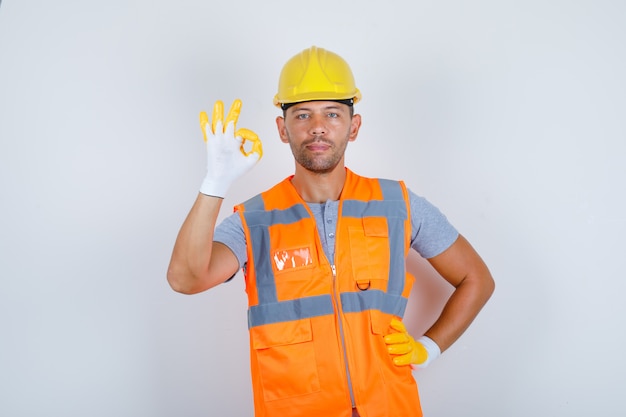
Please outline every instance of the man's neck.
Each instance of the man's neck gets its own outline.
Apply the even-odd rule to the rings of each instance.
[[[311,203],[323,203],[329,200],[338,200],[344,185],[346,177],[346,171],[344,165],[340,164],[331,171],[323,173],[317,173],[309,171],[297,165],[295,174],[291,180],[292,184],[304,201]]]

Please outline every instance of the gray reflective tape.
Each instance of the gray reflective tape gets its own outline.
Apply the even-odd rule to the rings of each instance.
[[[243,206],[244,206],[246,211],[264,211],[265,209],[265,204],[261,194],[259,194],[254,197],[253,197],[244,203]]]
[[[389,279],[387,293],[393,296],[401,297],[404,288],[406,275],[404,242],[405,234],[404,221],[408,219],[408,214],[407,207],[402,187],[400,182],[384,179],[378,179],[383,195],[384,201],[391,205],[393,213],[387,216],[389,232],[390,254],[390,262]]]
[[[259,303],[275,303],[278,299],[274,274],[271,264],[271,258],[269,241],[269,231],[267,227],[261,227],[257,226],[255,232],[251,229],[252,249],[254,256],[254,267],[256,278],[256,285]]]
[[[403,200],[399,201],[374,200],[372,201],[366,202],[355,200],[345,200],[342,204],[342,215],[348,217],[360,218],[367,217],[375,217],[398,218],[405,220],[408,215],[405,202]]]
[[[303,204],[297,204],[285,210],[257,211],[244,211],[244,215],[246,219],[246,222],[249,227],[260,226],[267,226],[279,224],[289,224],[294,223],[304,218],[310,217],[309,213]]]
[[[383,217],[387,218],[390,258],[388,276],[389,278],[387,292],[400,297],[404,289],[406,273],[405,269],[404,224],[408,217],[408,212],[401,185],[397,181],[385,180],[378,180],[383,193],[384,200],[374,200],[365,202],[356,200],[347,200],[343,202],[341,216],[359,218],[368,217]]]
[[[296,222],[304,218],[310,217],[308,212],[302,204],[298,204],[284,210],[258,211],[253,209],[264,206],[263,200],[259,200],[255,197],[245,203],[246,210],[243,212],[248,227],[250,231],[251,241],[251,249],[254,259],[254,266],[256,277],[256,284],[259,304],[274,303],[278,301],[275,278],[271,263],[270,242],[269,231],[268,226],[276,224],[288,224]],[[251,211],[247,211],[250,206]]]
[[[334,310],[332,300],[330,295],[321,295],[291,300],[283,301],[274,303],[260,304],[255,306],[251,306],[248,311],[248,324],[250,328],[261,325],[285,322],[302,319],[334,314]]]
[[[340,297],[341,298],[342,308],[345,313],[351,313],[362,312],[368,310],[378,310],[383,312],[401,317],[403,316],[407,305],[408,299],[397,295],[386,293],[380,290],[369,290],[357,292],[342,293]]]
[[[383,195],[384,200],[399,200],[404,201],[404,196],[402,187],[399,182],[391,180],[383,179],[379,179],[379,184],[381,188]]]
[[[387,292],[400,297],[405,287],[406,269],[406,264],[404,242],[405,235],[404,222],[402,219],[394,218],[388,218],[388,236],[390,248],[389,275],[389,279],[387,288]]]

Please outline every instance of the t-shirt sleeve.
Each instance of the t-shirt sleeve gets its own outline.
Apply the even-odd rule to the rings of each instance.
[[[440,254],[450,247],[458,238],[459,233],[440,210],[424,198],[415,194],[409,190],[411,210],[412,236],[411,234],[411,247],[419,253],[424,258],[431,258]]]
[[[240,215],[236,212],[225,218],[215,229],[213,240],[221,243],[225,245],[234,253],[238,260],[240,268],[244,266],[247,261],[246,240]]]

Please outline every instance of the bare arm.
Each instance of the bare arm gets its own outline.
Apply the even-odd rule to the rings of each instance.
[[[175,291],[187,294],[192,294],[204,291],[223,282],[235,274],[239,267],[238,259],[226,245],[212,241],[217,218],[222,202],[221,198],[209,196],[200,193],[180,230],[176,240],[167,273],[167,278],[170,285]]]
[[[248,129],[239,129],[235,130],[241,107],[241,100],[235,99],[224,122],[224,104],[218,100],[214,105],[211,124],[206,112],[200,112],[200,122],[207,150],[207,172],[200,188],[200,192],[177,237],[167,273],[168,282],[175,291],[187,294],[198,293],[218,285],[234,275],[239,267],[238,260],[232,251],[222,243],[212,242],[218,214],[225,194],[232,183],[256,164],[262,155],[262,145],[256,134]],[[243,144],[247,141],[253,142],[251,152],[244,151]]]
[[[439,274],[454,286],[455,290],[447,302],[439,318],[425,334],[437,343],[442,352],[451,346],[466,330],[493,293],[495,286],[494,281],[487,267],[478,254],[464,237],[459,235],[458,239],[444,252],[428,260]]]

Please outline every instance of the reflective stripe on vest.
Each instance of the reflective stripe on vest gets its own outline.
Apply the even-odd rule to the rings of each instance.
[[[262,196],[258,195],[245,203],[243,212],[248,228],[255,231],[251,235],[258,296],[258,305],[250,306],[248,313],[248,323],[250,327],[334,314],[333,302],[330,294],[299,298],[294,300],[278,301],[274,272],[271,263],[271,247],[268,227],[277,224],[288,225],[312,216],[303,204],[296,204],[286,209],[266,211]],[[340,206],[340,217],[364,218],[369,217],[383,217],[387,219],[390,260],[387,291],[371,290],[352,292],[344,292],[340,294],[343,312],[348,313],[376,310],[402,317],[408,301],[402,294],[405,283],[405,267],[404,224],[408,216],[402,188],[398,182],[378,179],[384,200],[361,201],[357,200],[343,200]]]

